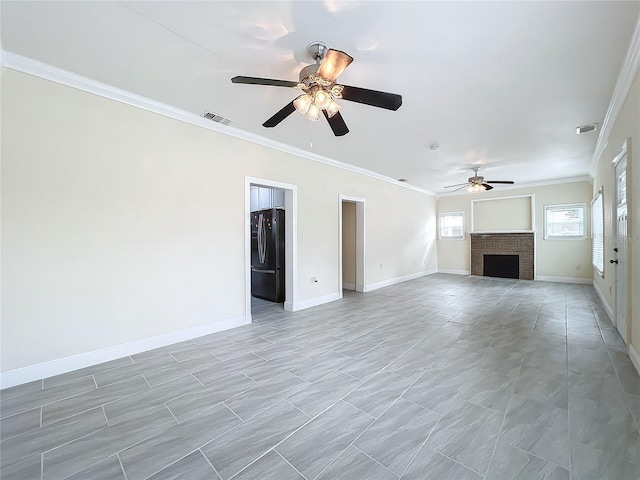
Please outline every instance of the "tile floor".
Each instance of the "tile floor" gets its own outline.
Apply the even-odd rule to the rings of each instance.
[[[640,479],[640,380],[625,353],[622,341],[609,322],[592,287],[437,274],[365,294],[346,292],[343,300],[293,314],[263,303],[253,324],[1,391],[1,479],[236,479],[343,479],[347,480],[442,479]]]

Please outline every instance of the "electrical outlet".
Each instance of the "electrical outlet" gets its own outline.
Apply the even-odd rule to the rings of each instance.
[[[580,270],[581,266],[579,263],[576,267],[576,270]]]
[[[380,263],[380,269],[383,269],[383,265],[384,264]]]

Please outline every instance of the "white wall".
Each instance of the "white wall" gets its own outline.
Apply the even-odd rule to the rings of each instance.
[[[465,240],[445,239],[438,239],[438,269],[446,271],[466,272],[470,271],[470,255],[471,201],[476,199],[535,194],[536,264],[536,276],[576,278],[588,280],[592,278],[591,255],[591,243],[589,239],[561,240],[543,238],[543,217],[544,205],[579,203],[586,203],[586,232],[590,232],[590,202],[592,194],[592,185],[587,181],[541,186],[500,190],[496,189],[485,193],[445,196],[439,198],[437,204],[438,213],[455,212],[465,212]],[[521,219],[516,219],[512,229],[522,229]]]
[[[627,321],[628,333],[627,338],[633,346],[636,352],[640,352],[640,176],[640,73],[636,72],[635,79],[619,113],[607,140],[607,145],[598,161],[594,180],[592,196],[604,185],[603,194],[605,219],[604,278],[594,272],[594,284],[601,293],[610,311],[614,311],[615,289],[615,266],[608,262],[615,257],[613,250],[615,235],[615,174],[612,162],[625,140],[628,142],[627,158],[628,230],[627,260],[629,269]]]
[[[217,322],[245,318],[244,202],[245,175],[298,185],[298,298],[300,302],[338,294],[339,194],[366,198],[367,206],[366,284],[373,284],[436,269],[435,230],[435,198],[405,187],[280,152],[5,68],[2,80],[2,348],[1,359],[3,372]]]

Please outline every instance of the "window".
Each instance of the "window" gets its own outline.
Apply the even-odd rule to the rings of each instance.
[[[585,221],[584,216],[585,208],[585,204],[572,204],[570,205],[548,205],[544,207],[545,217],[545,239],[560,238],[585,238]]]
[[[592,201],[591,208],[592,257],[592,262],[594,267],[602,277],[604,274],[604,212],[602,192],[602,187]]]
[[[464,239],[464,216],[463,212],[452,212],[450,213],[441,213],[439,217],[440,219],[440,239]]]

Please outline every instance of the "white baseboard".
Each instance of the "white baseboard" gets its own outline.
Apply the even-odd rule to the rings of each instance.
[[[631,343],[629,343],[629,357],[639,375],[640,373],[640,356]]]
[[[600,300],[602,305],[606,312],[612,324],[615,325],[614,316],[612,308],[610,307],[606,301],[604,296],[598,286],[595,282],[593,282],[593,286]]]
[[[461,275],[469,276],[471,271],[467,270],[449,269],[438,269],[437,272],[440,273],[450,274]]]
[[[293,305],[292,311],[298,311],[313,307],[334,301],[340,299],[340,294],[338,292],[320,297],[314,298],[308,300],[300,301]]]
[[[342,284],[343,289],[355,291],[356,289],[356,285],[353,283],[343,282],[343,286]]]
[[[592,278],[571,277],[553,276],[536,275],[535,278],[536,281],[541,281],[563,283],[580,284],[589,285],[593,283]]]
[[[158,348],[236,327],[250,323],[250,317],[241,316],[156,336],[155,336],[93,351],[75,355],[7,371],[0,374],[0,388],[6,388],[57,375],[131,355]]]
[[[381,288],[393,285],[407,281],[412,280],[437,273],[437,270],[433,269],[435,270],[430,270],[416,273],[400,277],[398,277],[367,285],[365,286],[364,291],[369,292]]]

